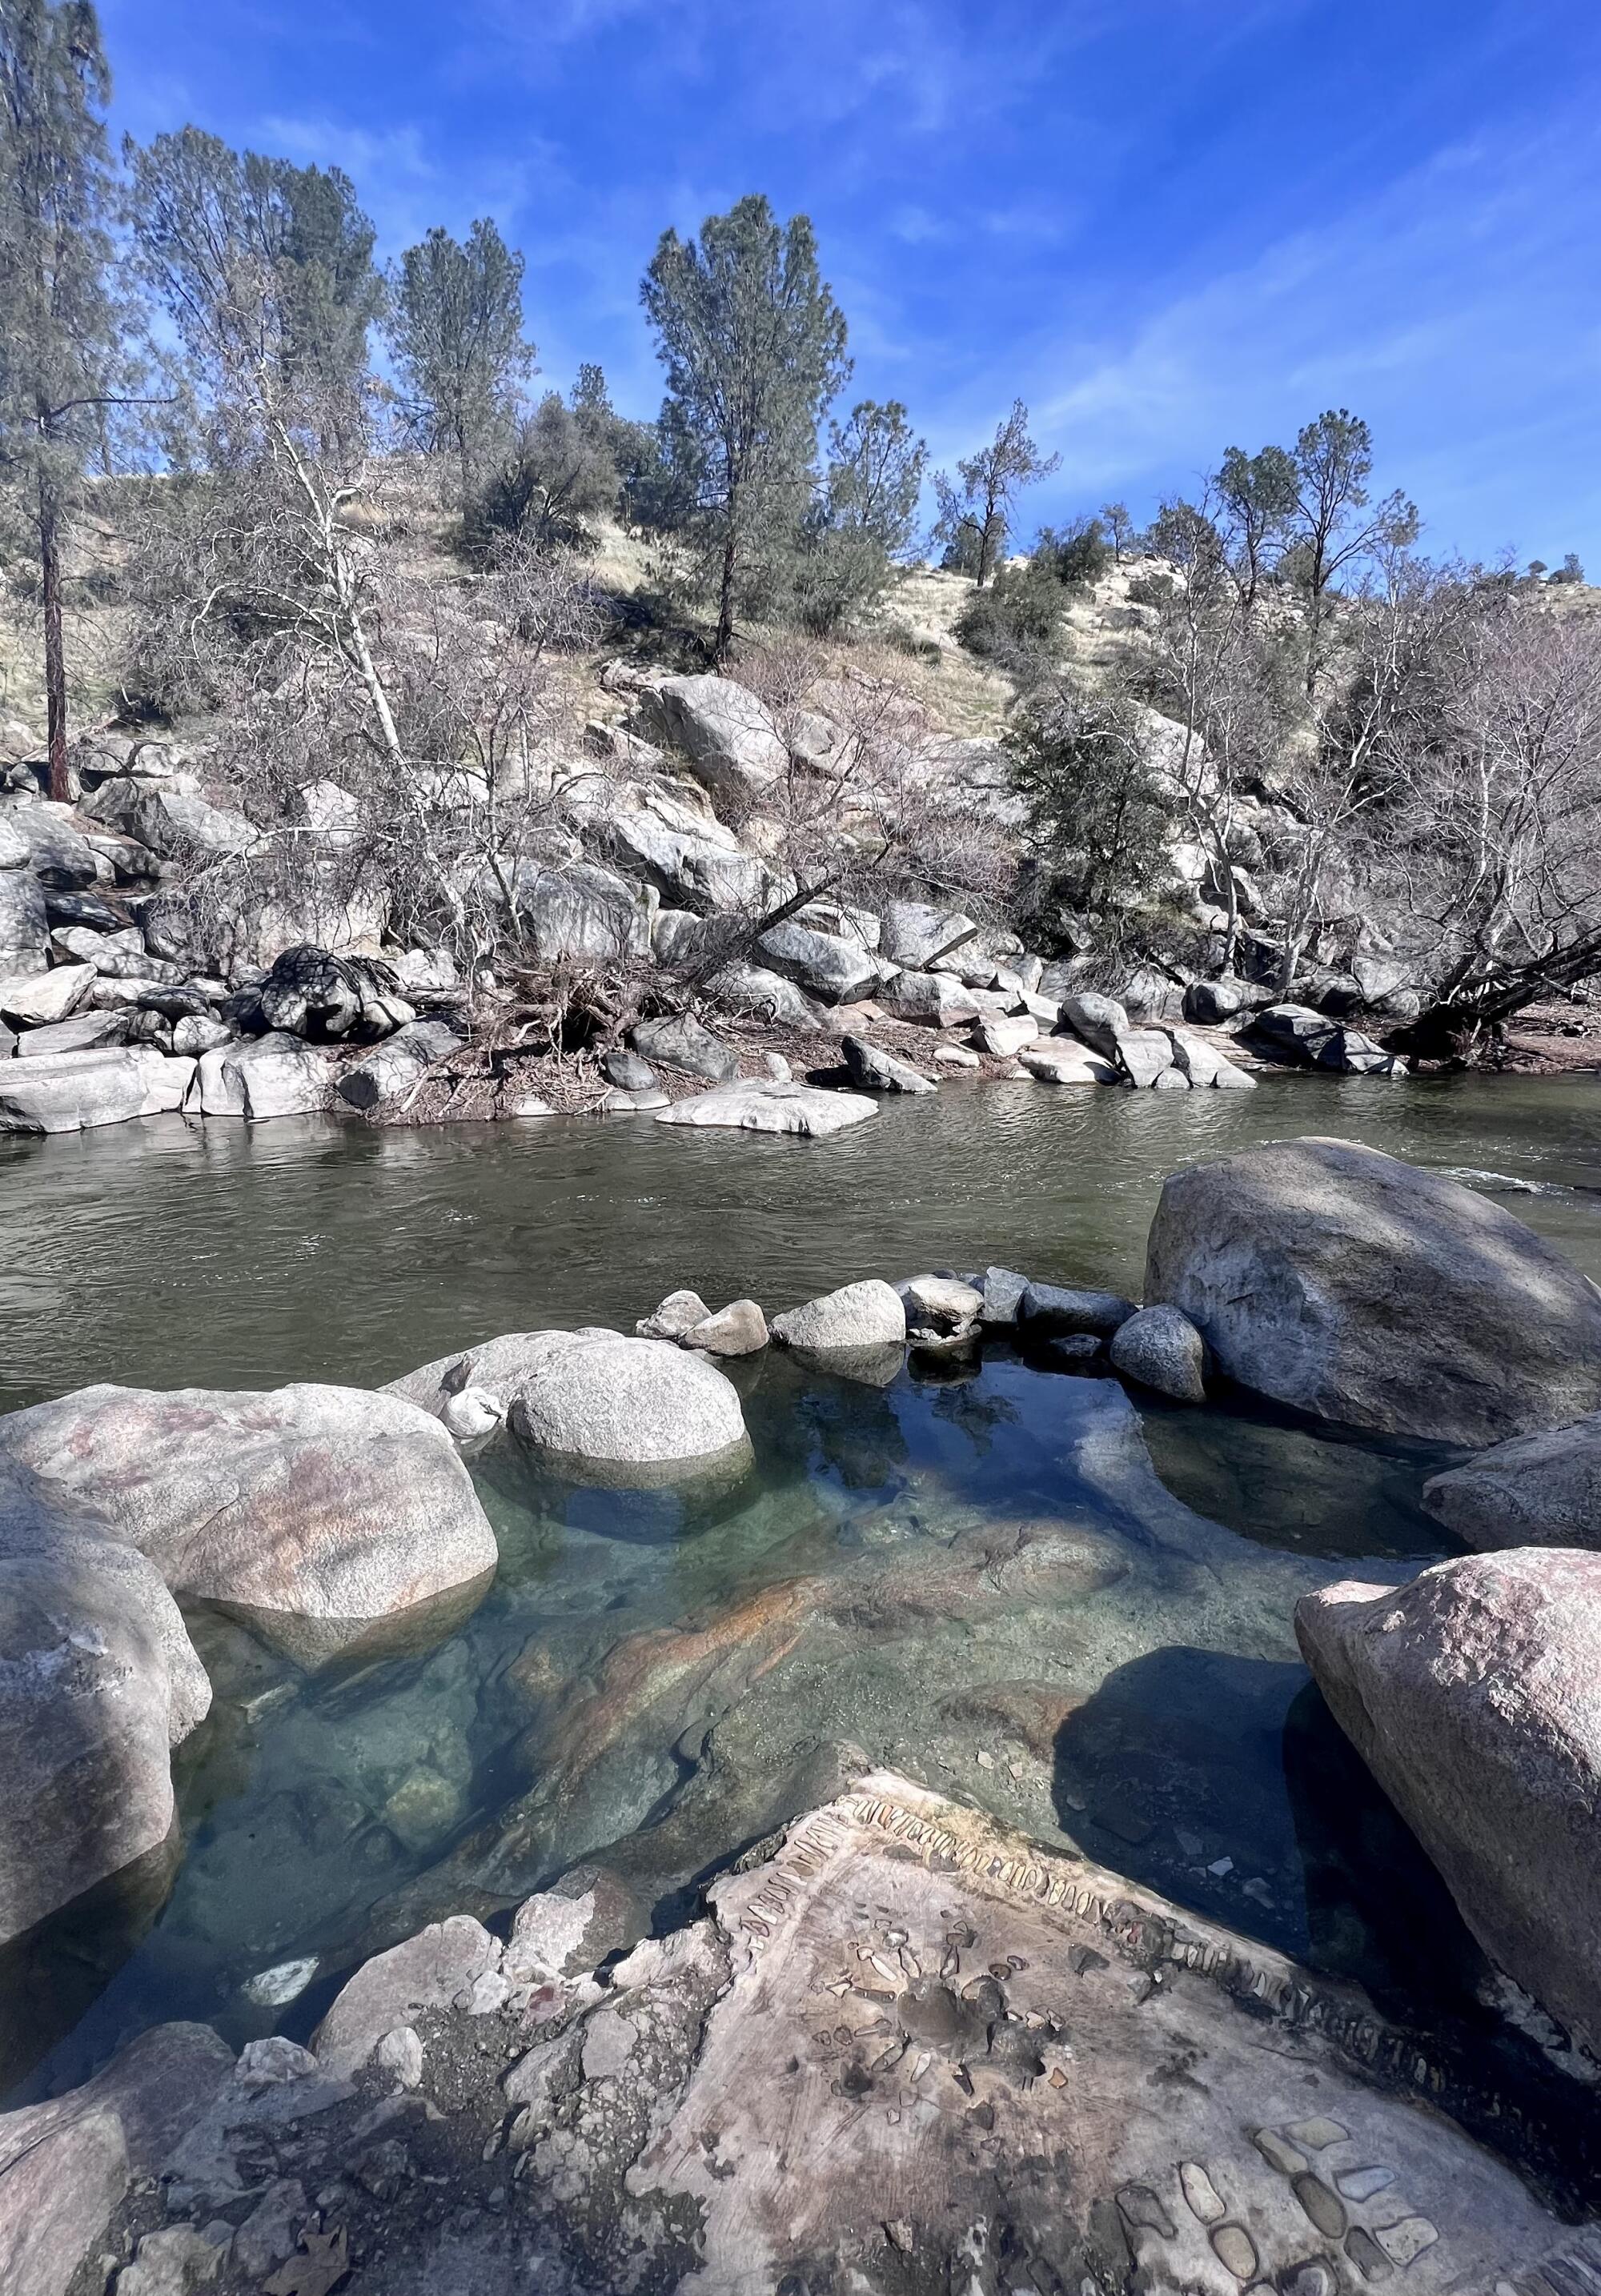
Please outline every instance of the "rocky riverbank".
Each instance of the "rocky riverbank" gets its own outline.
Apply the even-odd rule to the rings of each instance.
[[[1175,964],[1117,968],[1092,950],[1048,961],[1000,922],[899,894],[808,897],[770,815],[796,774],[815,790],[837,775],[842,820],[851,809],[849,728],[802,710],[787,733],[758,696],[729,678],[653,676],[616,665],[606,674],[640,729],[594,722],[585,748],[542,758],[533,848],[506,857],[488,845],[471,883],[435,890],[447,913],[471,894],[500,921],[464,957],[447,936],[408,940],[390,886],[349,881],[360,808],[334,781],[308,783],[290,826],[256,824],[200,750],[108,732],[74,752],[75,802],[48,802],[24,766],[0,790],[0,1131],[74,1131],[160,1112],[244,1121],[327,1111],[388,1122],[653,1111],[669,1122],[686,1095],[703,1096],[698,1120],[802,1132],[838,1126],[807,1094],[843,1085],[860,1094],[930,1090],[950,1074],[1033,1078],[1051,1086],[1247,1088],[1261,1065],[1386,1077],[1408,1066],[1375,1038],[1416,1008],[1392,965],[1362,955],[1350,972],[1312,964],[1298,1002],[1274,999],[1268,945],[1254,951],[1260,980]],[[994,742],[955,742],[924,726],[897,739],[932,801],[1012,834],[1004,758]],[[1196,852],[1185,847],[1190,931],[1201,947],[1219,920]],[[425,797],[453,820],[488,800],[466,775]],[[720,1114],[704,1087],[759,1086]]]
[[[839,1776],[735,1830],[756,1845],[711,1888],[706,1915],[659,1938],[616,1861],[527,1898],[513,1879],[525,1853],[544,1871],[562,1821],[647,1714],[681,1746],[740,1705],[815,1627],[936,1610],[969,1620],[1025,1585],[1057,1620],[1121,1568],[1107,1540],[1044,1524],[956,1538],[932,1562],[868,1548],[842,1569],[784,1577],[717,1617],[627,1638],[571,1696],[535,1708],[532,1792],[497,1847],[460,1844],[430,1874],[398,1944],[356,1969],[304,2046],[276,2038],[233,2052],[203,2026],[147,2034],[85,2088],[0,2119],[0,2279],[29,2296],[229,2292],[554,2287],[946,2286],[1223,2292],[1335,2296],[1372,2284],[1569,2294],[1601,2269],[1601,2248],[1571,2226],[1601,2191],[1582,2142],[1564,2154],[1497,2069],[1388,2023],[1369,2001],[1107,1873],[842,1749]],[[1589,1818],[1601,1779],[1595,1660],[1601,1526],[1589,1496],[1601,1379],[1601,1294],[1498,1205],[1374,1152],[1315,1139],[1256,1149],[1171,1179],[1153,1226],[1145,1304],[995,1267],[858,1283],[783,1312],[675,1292],[636,1330],[505,1333],[423,1366],[379,1392],[303,1385],[261,1396],[92,1388],[0,1420],[4,1936],[16,1939],[111,1875],[176,1859],[169,1750],[201,1722],[212,1693],[177,1603],[210,1604],[301,1667],[360,1660],[397,1633],[447,1634],[493,1576],[497,1540],[460,1455],[503,1441],[603,1492],[738,1480],[752,1447],[738,1389],[719,1366],[778,1345],[843,1383],[892,1381],[907,1354],[953,1364],[1003,1337],[1195,1405],[1230,1382],[1348,1429],[1441,1431],[1474,1456],[1429,1486],[1428,1503],[1488,1551],[1428,1568],[1407,1587],[1348,1583],[1301,1596],[1296,1628],[1336,1718],[1429,1854],[1525,2028],[1579,2084],[1594,2074],[1597,1874]],[[1104,1434],[1076,1469],[1129,1496],[1139,1470]],[[1170,1502],[1170,1538],[1196,1603],[1202,1550]],[[310,1978],[284,1969],[263,2002],[289,2002]]]

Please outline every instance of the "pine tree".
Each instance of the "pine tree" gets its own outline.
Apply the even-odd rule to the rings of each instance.
[[[799,532],[816,484],[817,433],[823,414],[849,373],[845,322],[819,272],[813,228],[803,215],[781,226],[765,197],[751,194],[723,216],[706,218],[696,240],[665,233],[642,284],[642,299],[666,373],[667,399],[661,422],[664,447],[680,469],[694,472],[706,537],[718,555],[718,621],[713,652],[720,666],[732,648],[739,581],[762,554],[784,550]]]
[[[958,460],[955,482],[943,472],[936,473],[934,484],[940,510],[933,537],[947,545],[946,563],[973,575],[979,588],[985,587],[1003,555],[1017,494],[1060,468],[1060,455],[1041,456],[1030,433],[1028,409],[1020,398],[999,425],[990,444],[971,457]]]
[[[70,796],[67,755],[68,701],[62,619],[62,545],[65,523],[92,456],[106,455],[109,419],[132,398],[111,277],[110,166],[103,119],[111,87],[94,11],[86,0],[0,0],[0,476],[37,554],[42,592],[50,794],[59,800]]]
[[[535,348],[523,339],[521,292],[524,262],[521,254],[507,249],[492,218],[475,220],[464,245],[438,226],[402,255],[395,279],[391,343],[401,375],[413,396],[425,442],[431,451],[453,451],[457,458],[462,492],[465,498],[478,472],[514,428],[520,386],[533,371]]]

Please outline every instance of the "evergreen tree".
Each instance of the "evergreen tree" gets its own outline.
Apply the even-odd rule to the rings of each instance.
[[[946,563],[972,575],[980,589],[989,581],[1003,555],[1017,494],[1060,468],[1060,455],[1041,456],[1029,432],[1028,409],[1020,398],[998,426],[992,442],[972,457],[957,460],[957,481],[940,472],[934,480],[940,510],[933,537],[947,545]]]
[[[1377,549],[1402,546],[1416,539],[1420,526],[1416,506],[1397,490],[1371,506],[1367,485],[1374,465],[1371,435],[1367,422],[1340,409],[1326,411],[1299,432],[1295,452],[1297,501],[1293,529],[1301,574],[1309,603],[1305,693],[1311,697],[1323,660],[1322,636],[1329,594],[1336,576],[1351,562]]]
[[[50,794],[68,797],[66,668],[63,639],[62,553],[64,525],[91,456],[106,455],[109,416],[131,402],[131,379],[121,350],[119,307],[111,285],[111,244],[107,226],[111,184],[103,116],[111,89],[94,11],[88,0],[0,0],[0,466],[12,512],[27,532],[39,568],[43,610]]]
[[[868,400],[857,404],[845,424],[831,424],[825,488],[825,516],[831,529],[863,535],[877,544],[889,562],[904,557],[913,546],[920,495],[928,458],[926,443],[914,435],[904,404],[896,400],[882,404]]]
[[[696,240],[665,233],[642,284],[642,299],[666,373],[667,398],[661,425],[664,451],[682,472],[693,475],[702,521],[718,563],[716,660],[725,662],[731,649],[740,579],[760,557],[787,549],[799,531],[816,482],[817,426],[848,373],[845,322],[819,272],[811,223],[800,215],[780,226],[765,197],[751,194],[724,216],[707,217]]]
[[[141,266],[175,324],[203,412],[209,455],[224,463],[255,450],[264,419],[302,435],[324,454],[354,460],[364,442],[368,329],[382,308],[383,285],[371,261],[374,233],[341,171],[297,168],[286,160],[234,150],[215,136],[192,127],[157,136],[149,147],[124,146],[131,180],[131,214]]]
[[[1236,447],[1227,447],[1212,486],[1229,545],[1243,604],[1248,614],[1255,605],[1261,580],[1270,572],[1294,520],[1299,497],[1296,460],[1284,448],[1269,446],[1251,456]]]
[[[391,343],[401,374],[411,393],[428,450],[455,453],[464,498],[474,477],[514,425],[521,385],[534,370],[535,348],[522,337],[523,256],[507,248],[491,217],[475,220],[464,245],[438,226],[402,255],[395,280]]]

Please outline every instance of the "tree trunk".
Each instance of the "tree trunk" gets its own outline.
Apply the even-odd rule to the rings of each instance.
[[[734,594],[737,560],[736,533],[734,520],[734,504],[730,503],[729,525],[723,554],[719,596],[718,619],[714,646],[714,660],[719,671],[725,668],[732,650],[734,633]]]
[[[48,747],[48,795],[53,801],[70,802],[70,790],[67,748],[67,691],[62,620],[59,523],[60,505],[46,477],[42,472],[38,482],[38,500]]]

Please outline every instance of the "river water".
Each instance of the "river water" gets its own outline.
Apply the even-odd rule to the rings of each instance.
[[[914,1361],[886,1387],[809,1374],[775,1352],[736,1365],[757,1464],[732,1487],[633,1494],[550,1482],[504,1443],[474,1466],[501,1545],[499,1575],[472,1616],[420,1620],[406,1643],[308,1673],[216,1615],[191,1620],[218,1693],[212,1717],[177,1755],[182,1844],[0,1956],[0,2080],[26,2094],[80,2077],[120,2038],[160,2016],[200,2016],[229,2034],[308,2030],[354,1961],[452,1909],[493,1914],[584,1857],[608,1865],[658,1923],[681,1915],[706,1874],[836,1786],[863,1756],[897,1765],[1330,1972],[1355,1976],[1445,2051],[1535,2077],[1437,1882],[1309,1689],[1290,1624],[1298,1595],[1338,1577],[1396,1582],[1452,1548],[1416,1497],[1445,1455],[1416,1443],[1363,1441],[1236,1402],[1194,1411],[1129,1398],[1118,1383],[999,1343],[967,1367]],[[634,1321],[679,1284],[780,1309],[844,1280],[988,1265],[1138,1292],[1145,1228],[1164,1175],[1188,1161],[1299,1131],[1349,1136],[1475,1179],[1601,1279],[1601,1084],[1592,1079],[1368,1082],[1283,1077],[1250,1094],[1143,1095],[956,1082],[825,1144],[661,1128],[637,1118],[382,1132],[318,1119],[250,1127],[169,1119],[42,1143],[0,1142],[0,1409],[94,1382],[261,1387],[300,1377],[369,1385],[502,1330]]]

